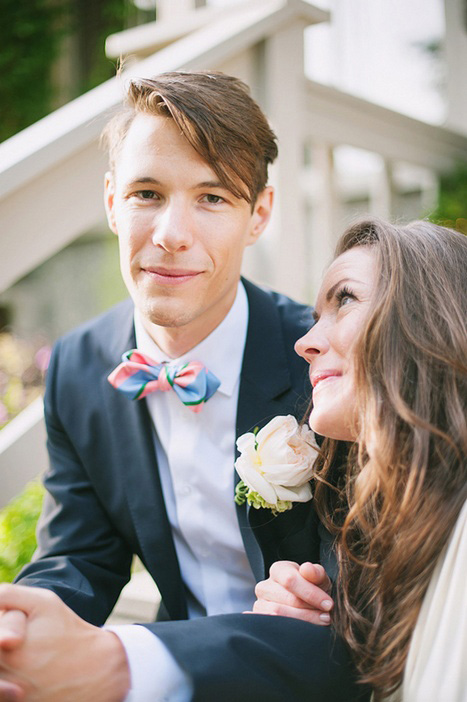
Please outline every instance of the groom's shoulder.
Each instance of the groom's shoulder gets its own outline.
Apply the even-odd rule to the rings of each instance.
[[[88,347],[97,347],[101,345],[107,346],[112,338],[117,334],[121,334],[123,329],[129,329],[133,321],[134,307],[133,303],[131,299],[125,299],[104,312],[90,319],[66,333],[57,340],[56,345],[62,348],[73,349],[80,349]]]
[[[260,306],[265,311],[275,312],[285,332],[290,331],[293,337],[296,333],[303,334],[313,325],[313,309],[311,306],[298,302],[287,296],[268,287],[255,284],[250,281],[243,279],[243,283],[246,290],[250,305]]]

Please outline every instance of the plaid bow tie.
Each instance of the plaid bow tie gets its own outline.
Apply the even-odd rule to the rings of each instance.
[[[136,350],[131,350],[124,353],[122,357],[122,363],[108,376],[108,380],[112,386],[132,399],[142,399],[152,392],[157,391],[166,391],[173,389],[184,405],[188,406],[190,410],[196,413],[200,412],[204,403],[214,394],[220,385],[220,380],[201,363],[196,361],[182,363],[170,362],[157,362]]]

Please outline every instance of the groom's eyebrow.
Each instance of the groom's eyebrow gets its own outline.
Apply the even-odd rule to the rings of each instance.
[[[131,186],[142,183],[143,184],[147,184],[162,185],[162,183],[156,179],[151,177],[143,176],[139,177],[137,177],[132,180],[129,184]]]

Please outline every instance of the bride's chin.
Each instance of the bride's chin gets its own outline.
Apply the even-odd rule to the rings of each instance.
[[[317,409],[319,408],[313,407],[309,417],[308,423],[311,429],[316,433],[325,437],[334,438],[329,436],[330,424],[329,418],[321,412]]]
[[[342,441],[355,441],[355,433],[350,427],[347,421],[341,416],[339,412],[330,412],[321,411],[317,408],[313,407],[309,417],[308,423],[310,427],[315,433],[327,438]]]

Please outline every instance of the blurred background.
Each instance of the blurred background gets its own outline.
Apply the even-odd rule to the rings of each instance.
[[[61,334],[126,296],[119,272],[116,240],[105,224],[102,193],[106,160],[97,143],[101,129],[120,104],[126,75],[148,76],[168,70],[218,69],[237,76],[247,82],[278,135],[280,158],[271,170],[271,183],[278,189],[274,219],[260,242],[248,251],[244,274],[304,301],[312,302],[337,236],[355,218],[369,213],[400,221],[428,217],[467,232],[467,0],[266,0],[27,0],[0,0],[0,248],[0,429],[0,505],[19,492],[27,479],[37,474],[46,463],[40,394],[52,343]],[[123,78],[115,78],[117,64],[124,59]]]

